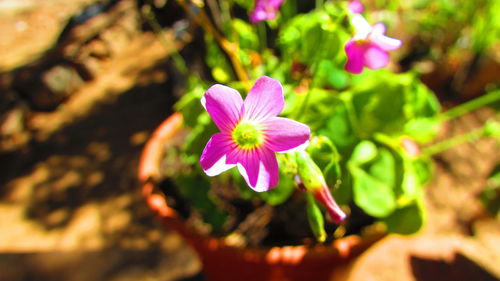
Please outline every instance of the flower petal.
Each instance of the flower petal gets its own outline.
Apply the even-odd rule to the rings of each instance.
[[[305,149],[309,143],[310,135],[310,128],[304,124],[291,119],[279,117],[273,117],[261,123],[264,125],[264,132],[266,141],[265,146],[271,150],[277,152],[291,152]]]
[[[265,148],[241,151],[243,152],[240,156],[237,166],[240,173],[247,183],[254,191],[259,192],[267,191],[277,185],[279,177],[279,170],[277,160],[275,154],[271,150]]]
[[[365,51],[363,46],[358,46],[354,40],[350,40],[345,46],[345,50],[347,57],[347,62],[345,66],[345,69],[350,72],[356,74],[358,74],[362,72],[364,64],[364,51]]]
[[[239,121],[243,102],[242,98],[238,91],[224,85],[216,84],[209,88],[201,99],[202,104],[212,118],[214,122],[219,128],[222,131],[229,131],[236,126]]]
[[[234,146],[230,135],[226,133],[215,133],[210,139],[204,149],[201,155],[200,159],[200,163],[203,169],[208,176],[215,176],[236,166],[235,163],[229,164],[227,160],[227,154],[231,152],[232,147]]]
[[[374,24],[372,28],[372,30],[370,36],[374,36],[376,37],[380,36],[384,34],[386,30],[386,27],[384,23],[379,22],[375,24]]]
[[[401,47],[402,43],[401,40],[382,35],[381,36],[375,37],[372,38],[372,42],[375,44],[380,48],[386,51],[392,51],[397,49]]]
[[[363,40],[368,38],[368,36],[372,30],[371,26],[363,16],[359,14],[355,14],[351,19],[351,23],[354,27],[356,31],[354,36],[353,39],[358,40]]]
[[[396,50],[396,49],[400,48],[402,43],[401,40],[389,37],[384,35],[386,28],[384,24],[382,23],[376,23],[373,27],[372,33],[370,35],[370,41],[374,43],[376,45],[383,50],[388,51]]]
[[[389,60],[389,56],[387,52],[374,45],[368,48],[367,48],[364,54],[364,61],[366,66],[372,70],[377,69],[384,67],[388,64]]]
[[[244,102],[244,117],[254,121],[261,121],[271,117],[275,117],[281,112],[284,107],[284,102],[283,89],[281,83],[277,80],[267,76],[263,76],[257,80],[250,91]]]

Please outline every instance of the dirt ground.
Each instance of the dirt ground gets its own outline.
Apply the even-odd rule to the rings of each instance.
[[[115,6],[106,13],[116,17],[110,22],[95,20],[85,23],[87,32],[96,26],[104,26],[108,33],[91,34],[90,39],[75,30],[60,49],[54,47],[65,25],[83,6],[97,1],[45,1],[60,5],[57,11],[39,2],[0,0],[0,27],[10,31],[0,35],[1,54],[5,57],[0,65],[0,80],[5,97],[16,93],[14,77],[28,67],[34,78],[49,73],[53,66],[39,68],[30,65],[47,65],[47,49],[65,53],[77,42],[84,44],[93,55],[81,51],[79,56],[70,57],[85,67],[90,76],[79,82],[64,96],[45,93],[44,99],[37,100],[23,94],[23,103],[9,100],[9,106],[2,105],[2,147],[0,158],[0,281],[59,280],[69,281],[88,280],[100,281],[149,280],[203,280],[200,262],[188,246],[174,233],[162,228],[146,208],[138,188],[136,170],[141,148],[154,128],[172,112],[178,78],[172,71],[168,58],[174,48],[186,42],[172,41],[175,36],[166,32],[165,37],[173,42],[171,49],[165,47],[152,32],[143,32],[131,7],[134,1],[122,1],[124,6]],[[486,178],[500,158],[497,141],[484,139],[474,143],[458,146],[435,157],[435,177],[426,190],[426,204],[428,211],[428,223],[421,233],[407,237],[390,236],[379,242],[350,266],[349,270],[336,275],[334,280],[499,280],[500,274],[500,223],[486,215],[477,197],[487,184]],[[475,128],[495,113],[485,108],[443,125],[440,138],[445,138]],[[35,106],[46,106],[44,110],[31,110]],[[30,88],[36,93],[39,89],[36,83]],[[102,42],[106,43],[107,49],[102,50]]]

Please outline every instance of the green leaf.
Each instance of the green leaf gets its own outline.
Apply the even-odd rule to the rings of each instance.
[[[235,3],[246,9],[248,10],[246,11],[250,11],[252,9],[253,5],[253,2],[255,1],[241,0],[234,0]]]
[[[340,156],[335,146],[329,138],[325,136],[317,136],[312,138],[310,144],[307,149],[308,153],[309,153],[316,164],[323,170],[327,166],[331,164],[332,162],[337,163],[340,161]]]
[[[317,72],[314,76],[314,80],[313,84],[319,87],[323,87],[327,86],[332,87],[338,89],[342,89],[346,87],[348,83],[348,79],[349,77],[345,71],[334,65],[333,61],[324,59],[320,61]]]
[[[335,199],[339,205],[348,205],[352,198],[352,189],[350,183],[346,178],[350,175],[344,172],[340,161],[332,161],[325,168],[323,173],[324,173],[325,180],[330,189],[332,195]]]
[[[344,102],[339,99],[334,99],[335,103],[330,106],[330,109],[326,116],[329,116],[327,120],[325,125],[320,128],[317,133],[328,137],[340,151],[343,151],[350,148],[352,146],[358,141],[357,135],[349,117],[350,113],[349,108],[347,108]]]
[[[396,203],[394,191],[389,185],[384,183],[357,167],[353,167],[350,169],[353,177],[353,188],[354,202],[368,214],[375,217],[381,218],[390,214],[396,207]]]
[[[480,199],[487,211],[498,219],[500,219],[500,164],[497,165],[492,171],[489,176],[486,189],[480,194]]]
[[[277,186],[267,192],[259,193],[260,197],[269,204],[274,206],[279,205],[285,202],[293,193],[295,189],[296,184],[292,175],[286,174],[280,174],[280,178]]]
[[[405,108],[406,113],[409,118],[435,118],[440,111],[440,104],[435,94],[430,90],[422,83],[418,77],[412,75],[408,77],[411,79],[411,84],[407,86],[409,91],[405,93],[406,97],[406,101]]]
[[[193,128],[187,136],[185,141],[183,147],[182,151],[184,152],[183,157],[183,161],[190,165],[198,162],[203,149],[210,138],[214,134],[218,131],[216,126],[210,117],[207,112],[203,112],[200,116],[198,116],[196,127]]]
[[[386,147],[377,148],[373,142],[367,141],[362,141],[355,148],[348,163],[349,171],[352,176],[353,192],[354,202],[368,214],[375,217],[384,217],[388,215],[397,207],[396,180],[396,161],[393,154]]]
[[[500,122],[492,119],[487,121],[484,128],[485,136],[495,138],[500,141]]]
[[[232,26],[232,30],[227,32],[229,39],[234,42],[238,42],[240,48],[257,50],[259,46],[259,40],[258,36],[255,32],[255,30],[252,25],[240,19],[235,18],[231,20]],[[233,39],[234,35],[238,36],[237,40]]]
[[[383,132],[387,134],[391,134],[398,131],[404,125],[405,119],[403,108],[405,103],[403,85],[389,82],[384,79],[379,79],[382,81],[378,81],[370,89],[364,89],[354,93],[352,97],[352,102],[358,119],[359,131],[363,132],[365,137],[369,137],[375,132]]]
[[[418,201],[414,201],[413,203],[408,205],[397,209],[391,214],[382,220],[387,225],[387,229],[389,233],[407,234],[411,234],[416,232],[420,230],[424,224],[425,218],[424,214],[424,210],[421,203],[418,203]]]
[[[416,141],[420,143],[427,143],[432,141],[437,135],[440,123],[436,118],[417,118],[411,120],[405,124],[404,130],[404,134],[410,137]]]
[[[358,126],[357,131],[362,133],[362,138],[370,138],[376,133],[383,133],[387,135],[401,135],[404,131],[405,126],[408,122],[417,118],[431,118],[435,117],[439,109],[439,105],[433,93],[426,88],[414,74],[394,74],[383,70],[366,73],[354,79],[351,94],[351,100]],[[412,129],[411,132],[417,132]]]
[[[380,148],[378,154],[378,158],[369,168],[369,174],[375,178],[388,185],[391,189],[395,189],[396,181],[396,168],[394,156],[392,154],[388,149],[384,148]]]
[[[227,83],[229,80],[230,82],[231,77],[229,73],[221,67],[213,67],[211,73],[215,80],[216,80],[221,83]]]
[[[378,151],[376,146],[373,142],[366,140],[362,140],[364,141],[359,142],[357,146],[355,147],[350,159],[350,162],[357,164],[355,165],[359,165],[372,161],[377,155]]]
[[[206,82],[201,81],[198,77],[192,75],[189,76],[186,88],[186,92],[181,98],[174,106],[175,111],[180,112],[183,116],[183,121],[187,126],[192,128],[196,126],[199,116],[205,111],[202,106],[200,101],[202,96],[209,87]]]
[[[211,196],[206,194],[210,194],[211,185],[206,176],[202,175],[201,172],[196,173],[194,172],[187,174],[180,174],[176,176],[175,183],[178,185],[181,196],[187,200],[194,209],[198,210],[206,222],[210,224],[215,230],[222,228],[227,218],[227,214],[220,209],[218,207]]]
[[[328,14],[323,11],[314,11],[308,13],[299,15],[290,20],[286,26],[280,30],[278,40],[284,57],[293,60],[298,60],[312,66],[324,59],[325,60],[337,61],[335,59],[340,56],[345,56],[342,50],[344,42],[348,40],[349,34],[339,23],[341,15],[334,15]]]
[[[403,158],[404,176],[403,180],[401,184],[401,191],[402,193],[399,201],[403,203],[417,199],[421,197],[423,193],[423,189],[426,183],[430,180],[432,175],[432,171],[428,160],[422,159]]]
[[[325,167],[324,172],[325,180],[328,186],[332,189],[336,188],[340,183],[342,176],[342,172],[341,167],[338,161],[332,161]]]
[[[418,159],[413,159],[411,160],[412,170],[417,176],[419,185],[423,187],[426,184],[432,179],[432,175],[433,171],[432,166],[432,160],[428,158],[416,158]]]
[[[205,42],[207,47],[206,62],[210,69],[212,69],[212,73],[213,75],[217,75],[216,79],[222,79],[221,81],[217,80],[220,83],[225,83],[234,79],[233,71],[226,57],[223,52],[219,47],[212,36],[206,35],[205,38]],[[217,69],[215,73],[213,71],[215,69]]]
[[[325,121],[325,116],[330,116],[341,103],[341,101],[336,97],[334,92],[332,91],[316,88],[311,88],[308,93],[303,94],[291,93],[296,97],[289,97],[287,102],[291,101],[293,104],[290,105],[291,117],[296,120],[298,118],[302,122],[310,126],[312,131],[324,128],[326,120]],[[306,99],[307,99],[307,106],[304,110],[303,106]],[[300,115],[296,118],[293,118],[294,113]],[[334,140],[327,134],[322,134],[327,136]]]

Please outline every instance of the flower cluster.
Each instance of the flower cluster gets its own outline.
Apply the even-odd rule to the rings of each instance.
[[[337,204],[331,194],[322,172],[305,150],[309,143],[311,132],[309,126],[288,118],[278,117],[285,105],[282,85],[278,80],[264,76],[257,80],[244,101],[238,91],[225,85],[217,84],[209,88],[200,101],[220,131],[212,136],[204,148],[200,158],[201,167],[208,176],[215,176],[234,167],[236,167],[250,188],[257,192],[265,192],[275,187],[279,180],[279,168],[275,153],[289,153],[294,152],[298,185],[306,192],[310,192],[307,198],[314,198],[325,206],[333,222],[339,225],[347,216]],[[364,5],[358,0],[353,0],[348,2],[348,8],[352,14],[351,22],[356,34],[344,45],[347,57],[346,70],[352,73],[361,73],[364,66],[373,69],[385,67],[389,61],[388,52],[401,47],[401,41],[384,35],[386,26],[380,22],[371,27],[361,14],[364,10]],[[252,23],[275,19],[284,0],[257,0],[249,16]],[[314,201],[307,199],[311,226],[320,241],[325,238],[322,226],[322,219],[310,214],[317,213]]]
[[[249,15],[224,22],[224,28],[216,29],[209,20],[204,23],[207,47],[206,64],[215,83],[208,84],[196,75],[190,76],[187,92],[175,107],[183,114],[186,125],[192,129],[180,152],[181,159],[188,166],[178,178],[187,199],[213,229],[224,231],[233,227],[232,213],[233,202],[227,202],[225,187],[236,187],[235,194],[257,206],[262,203],[271,204],[276,212],[303,209],[316,240],[320,242],[326,241],[326,230],[337,228],[336,234],[355,232],[366,225],[358,226],[357,214],[374,219],[361,224],[377,221],[386,225],[389,232],[412,233],[421,227],[425,218],[421,201],[421,189],[429,178],[428,163],[422,159],[428,154],[424,145],[435,139],[440,103],[414,72],[396,73],[385,70],[363,72],[365,67],[373,71],[389,65],[389,53],[401,47],[401,40],[387,36],[384,22],[369,23],[361,13],[368,13],[361,0],[329,1],[315,1],[316,7],[277,0],[255,0],[253,6],[241,1],[229,1],[228,11],[241,11],[242,7],[247,9]],[[193,187],[182,179],[196,175],[201,185]],[[225,173],[216,179],[210,181],[205,175],[212,177]],[[286,12],[279,16],[280,10],[285,3]],[[215,192],[206,192],[213,187]]]

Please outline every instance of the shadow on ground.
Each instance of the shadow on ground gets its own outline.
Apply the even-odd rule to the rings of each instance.
[[[413,274],[416,280],[417,281],[447,281],[470,280],[493,281],[499,280],[486,270],[460,253],[456,253],[452,261],[450,262],[439,260],[428,259],[415,256],[410,256],[410,262]]]

